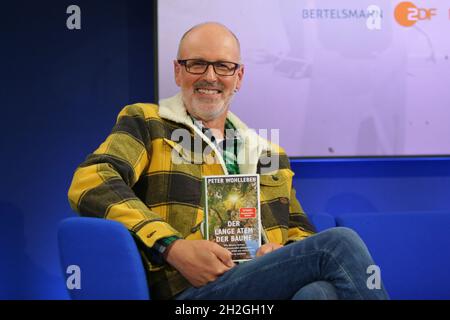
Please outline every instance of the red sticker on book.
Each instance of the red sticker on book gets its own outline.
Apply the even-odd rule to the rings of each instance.
[[[241,219],[256,218],[256,208],[240,208],[240,217]]]

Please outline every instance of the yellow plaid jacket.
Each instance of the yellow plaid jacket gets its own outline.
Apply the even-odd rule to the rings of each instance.
[[[190,240],[203,239],[200,227],[204,217],[201,195],[201,181],[203,176],[227,174],[227,169],[216,147],[192,122],[183,105],[180,94],[162,101],[159,106],[151,104],[135,104],[127,106],[120,112],[112,132],[100,146],[76,169],[68,194],[71,207],[82,215],[109,219],[121,222],[135,238],[146,266],[148,280],[152,298],[168,299],[191,285],[179,272],[166,263],[157,265],[145,254],[159,239],[175,235]],[[281,244],[302,239],[314,233],[314,228],[309,222],[296,197],[292,182],[293,173],[290,168],[288,157],[281,148],[260,137],[237,118],[233,113],[229,112],[227,116],[240,133],[244,141],[238,151],[239,169],[241,174],[260,173],[260,203],[264,241]],[[194,139],[200,139],[203,151],[199,155],[192,142],[191,147],[176,142],[175,138],[181,129]]]

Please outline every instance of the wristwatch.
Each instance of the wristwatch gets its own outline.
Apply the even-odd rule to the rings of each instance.
[[[168,236],[170,237],[162,238],[156,241],[153,247],[153,249],[154,249],[160,253],[161,255],[161,257],[169,246],[171,244],[175,241],[181,239],[180,237],[176,236]]]

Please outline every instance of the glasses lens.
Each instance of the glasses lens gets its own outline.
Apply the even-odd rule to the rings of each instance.
[[[215,62],[214,65],[215,72],[220,75],[233,75],[236,69],[236,65],[234,63],[226,62]]]
[[[188,72],[196,74],[201,74],[205,72],[208,66],[208,64],[206,61],[200,60],[189,60],[187,61],[186,62],[186,68]]]

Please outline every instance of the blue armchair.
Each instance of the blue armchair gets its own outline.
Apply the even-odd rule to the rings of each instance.
[[[135,242],[128,230],[120,223],[103,219],[74,217],[66,219],[61,222],[58,232],[58,242],[62,267],[67,279],[71,276],[71,266],[79,267],[80,275],[80,288],[68,289],[71,299],[90,299],[94,300],[111,299],[119,299],[123,300],[132,299],[145,300],[150,298],[144,266]]]

